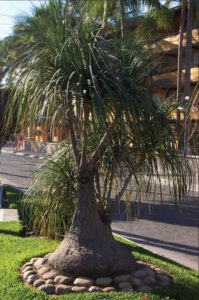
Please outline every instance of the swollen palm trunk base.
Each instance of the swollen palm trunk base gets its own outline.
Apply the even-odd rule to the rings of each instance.
[[[129,273],[134,270],[136,266],[136,262],[133,256],[122,246],[117,242],[113,238],[110,225],[103,223],[99,215],[94,195],[94,188],[93,181],[80,183],[79,192],[79,197],[77,207],[69,233],[66,236],[58,249],[50,255],[49,260],[50,265],[61,273],[61,274],[73,276],[90,276],[94,277],[102,275],[121,274]]]

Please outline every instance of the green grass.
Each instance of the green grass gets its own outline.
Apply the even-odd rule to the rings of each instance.
[[[113,300],[141,300],[145,294],[141,293],[121,293],[99,294],[91,294],[87,293],[83,294],[74,294],[59,296],[48,296],[37,290],[28,288],[21,282],[19,269],[21,265],[32,257],[42,255],[54,250],[60,242],[33,237],[24,237],[20,236],[21,226],[19,222],[5,222],[0,224],[0,300],[48,300],[52,299],[67,300],[79,300],[83,299],[90,300],[100,300],[104,299]],[[173,263],[166,259],[161,258],[134,244],[120,238],[116,237],[117,240],[126,246],[129,250],[133,252],[137,259],[152,263],[163,268],[171,274],[175,279],[175,284],[167,288],[158,291],[157,293],[147,294],[147,299],[150,300],[168,299],[183,300],[199,300],[198,280],[197,273]]]

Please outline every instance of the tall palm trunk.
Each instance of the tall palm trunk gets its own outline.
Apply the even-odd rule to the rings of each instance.
[[[135,267],[136,263],[134,258],[127,250],[114,240],[111,230],[110,223],[103,222],[99,215],[95,197],[93,172],[91,171],[90,166],[88,166],[80,171],[79,180],[78,202],[69,233],[68,233],[58,249],[50,256],[49,263],[62,274],[77,276],[83,275],[86,276],[99,276],[111,274],[119,274],[131,272]]]
[[[188,5],[187,20],[186,39],[186,50],[185,55],[186,53],[185,64],[185,96],[189,96],[190,98],[190,87],[191,83],[190,76],[191,65],[192,55],[192,35],[193,11],[193,0],[188,0]]]
[[[190,73],[191,69],[192,51],[192,35],[193,11],[193,0],[188,0],[187,22],[186,35],[186,39],[185,66],[185,84],[184,95],[185,97],[189,97],[188,99],[189,99],[188,101],[190,101],[190,93],[191,83]],[[187,151],[187,147],[188,127],[188,109],[189,103],[187,103],[187,107],[184,116],[184,155],[186,155]]]
[[[183,36],[185,25],[186,4],[186,0],[182,0],[181,14],[180,23],[179,33],[178,52],[177,72],[177,101],[178,103],[181,101],[182,93],[182,67],[183,49]],[[180,117],[181,115],[179,110],[177,110],[177,114],[178,132],[178,149],[180,149],[182,148],[182,144],[181,125],[181,119]]]
[[[122,39],[124,37],[125,25],[125,1],[123,0],[119,0],[120,10],[120,14],[121,22],[120,20],[121,24],[121,35]]]
[[[108,4],[108,0],[104,0],[103,5],[103,15],[102,24],[102,28],[105,28],[106,27],[107,19],[107,14]]]

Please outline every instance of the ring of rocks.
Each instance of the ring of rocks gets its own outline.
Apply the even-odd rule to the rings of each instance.
[[[168,286],[173,283],[173,278],[163,270],[153,265],[138,261],[136,269],[130,274],[123,274],[110,277],[110,276],[94,278],[82,277],[84,276],[73,278],[75,277],[61,275],[54,269],[50,269],[48,262],[49,253],[43,257],[35,257],[21,267],[22,280],[26,284],[48,294],[58,294],[56,295],[71,293],[94,292],[133,292],[137,291],[144,292],[149,292]]]

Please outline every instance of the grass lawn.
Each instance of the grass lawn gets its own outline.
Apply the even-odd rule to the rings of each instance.
[[[59,242],[55,241],[51,241],[34,237],[24,237],[20,235],[21,226],[19,222],[0,222],[0,300],[48,300],[53,299],[66,300],[79,300],[83,299],[90,300],[100,300],[104,299],[117,300],[142,300],[146,294],[147,296],[147,300],[171,299],[180,300],[199,300],[198,277],[198,273],[172,263],[169,260],[161,258],[142,248],[132,243],[122,239],[117,238],[120,242],[126,246],[129,250],[133,252],[137,259],[151,263],[161,267],[170,273],[175,279],[176,283],[167,288],[162,289],[155,293],[136,293],[134,294],[130,293],[88,294],[90,293],[78,294],[74,294],[59,296],[49,296],[35,289],[31,289],[23,284],[21,283],[19,269],[20,265],[27,261],[32,257],[42,255],[54,250],[57,246]]]

